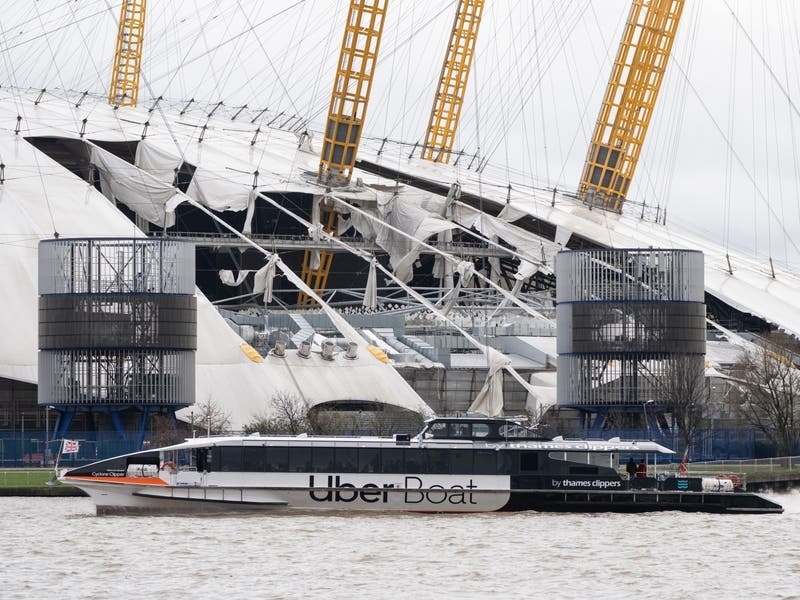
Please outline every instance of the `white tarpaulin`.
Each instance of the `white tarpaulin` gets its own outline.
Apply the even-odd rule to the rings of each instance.
[[[138,168],[95,145],[91,145],[91,163],[99,170],[102,194],[121,202],[142,218],[161,227],[168,228],[174,225],[175,219],[173,212],[166,212],[165,205],[178,193],[171,185],[165,184]]]
[[[376,261],[374,258],[370,263],[367,283],[365,289],[363,302],[362,303],[365,308],[372,309],[377,308],[377,284]]]
[[[491,347],[485,347],[485,353],[489,361],[489,367],[486,381],[467,411],[483,414],[492,417],[502,416],[503,412],[503,369],[512,363],[510,358]]]
[[[397,197],[393,197],[388,203],[380,208],[383,220],[392,226],[411,235],[418,240],[426,240],[433,235],[452,228],[453,224],[449,221],[436,216]],[[403,282],[407,282],[413,277],[413,264],[421,254],[421,245],[417,242],[398,234],[389,227],[378,225],[376,243],[389,253],[390,259],[395,275]]]
[[[170,186],[174,183],[177,171],[181,164],[181,157],[173,151],[170,152],[152,143],[148,139],[144,139],[137,144],[135,163],[139,168],[147,172],[159,181]]]

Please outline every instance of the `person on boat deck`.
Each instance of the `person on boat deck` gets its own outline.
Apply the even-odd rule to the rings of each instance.
[[[626,471],[629,477],[629,479],[633,479],[635,476],[637,471],[637,467],[633,457],[630,457],[626,465]]]
[[[636,468],[636,478],[645,478],[647,475],[647,466],[644,460],[645,459],[641,459]]]

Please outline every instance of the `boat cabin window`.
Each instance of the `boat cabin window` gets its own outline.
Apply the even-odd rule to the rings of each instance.
[[[266,446],[267,456],[267,470],[271,472],[285,472],[289,470],[289,449],[285,446]]]
[[[425,471],[425,465],[424,461],[425,457],[422,450],[418,448],[408,448],[403,450],[404,458],[404,465],[403,469],[405,472],[420,473]]]
[[[380,472],[389,473],[399,473],[404,472],[403,448],[383,448],[381,451],[381,468]]]
[[[426,438],[432,437],[433,438],[448,438],[448,423],[444,422],[435,422],[430,425],[425,434]]]
[[[451,472],[456,473],[473,473],[473,455],[474,451],[471,449],[454,449],[449,451],[450,465]]]
[[[491,431],[490,427],[487,423],[477,422],[453,421],[439,421],[430,424],[424,433],[424,439],[480,439],[489,437]]]
[[[267,470],[267,454],[264,447],[260,446],[245,446],[243,449],[244,470],[262,472]]]
[[[223,446],[217,448],[216,456],[219,456],[219,471],[231,472],[240,471],[243,469],[243,448],[240,446]]]
[[[490,433],[490,429],[488,424],[484,423],[473,423],[472,426],[472,438],[484,438],[488,437]]]
[[[343,472],[355,472],[359,471],[358,451],[359,449],[355,447],[337,447],[335,450],[335,458],[334,462],[335,470]],[[315,464],[316,462],[316,451],[315,453]]]
[[[289,456],[289,471],[294,472],[308,472],[312,470],[311,455],[311,447],[290,447]]]
[[[519,453],[519,470],[521,473],[537,471],[539,467],[538,461],[539,453],[535,451],[523,451]]]
[[[389,446],[373,447],[300,445],[284,446],[247,445],[243,446],[219,446],[194,451],[198,471],[302,472],[323,473],[359,473],[488,474],[510,474],[511,454],[488,448],[430,448]]]
[[[371,473],[380,472],[381,468],[381,450],[378,448],[358,448],[358,472],[363,473]]]
[[[425,452],[426,458],[425,473],[438,474],[445,474],[450,472],[450,468],[449,451],[438,449],[427,449]]]
[[[498,470],[498,452],[490,449],[475,449],[473,456],[473,473],[478,474],[495,474]]]
[[[422,434],[423,439],[460,439],[483,440],[534,439],[542,439],[538,433],[522,424],[511,421],[497,420],[482,420],[471,418],[447,418],[440,420],[435,420],[427,425]]]
[[[251,446],[218,446],[197,452],[197,469],[203,471],[239,472],[244,471],[267,472],[373,472],[380,471],[380,449],[359,449],[355,447],[309,446]],[[384,458],[387,464],[403,465],[403,448],[391,448]]]

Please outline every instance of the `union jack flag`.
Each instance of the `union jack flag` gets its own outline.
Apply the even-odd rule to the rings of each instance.
[[[74,440],[70,440],[64,439],[62,445],[62,454],[78,453],[80,444],[79,441]]]

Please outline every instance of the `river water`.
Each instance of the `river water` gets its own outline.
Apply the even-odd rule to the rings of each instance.
[[[637,598],[800,598],[800,492],[771,495],[785,506],[785,514],[760,516],[688,514],[673,512],[636,515],[523,513],[456,515],[310,513],[215,517],[96,517],[90,500],[83,498],[0,498],[1,541],[0,599],[93,599],[340,598]]]

